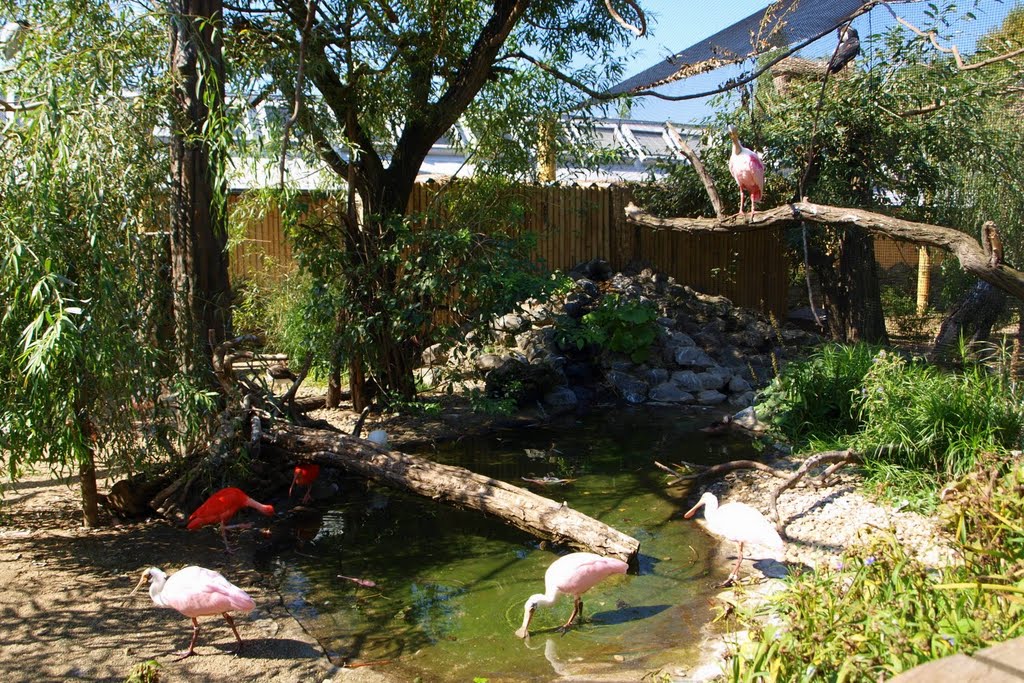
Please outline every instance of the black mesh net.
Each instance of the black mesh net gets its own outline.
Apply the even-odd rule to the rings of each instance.
[[[865,9],[862,0],[780,0],[707,38],[630,77],[610,89],[609,94],[625,93],[654,87],[679,80],[729,64],[734,64],[776,48],[792,46],[827,35]]]

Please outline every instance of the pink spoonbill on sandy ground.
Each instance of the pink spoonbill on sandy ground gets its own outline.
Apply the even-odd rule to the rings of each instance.
[[[238,513],[244,506],[254,508],[264,515],[271,516],[275,514],[274,508],[270,505],[265,505],[253,499],[240,489],[235,487],[228,487],[220,490],[213,494],[198,508],[190,516],[187,525],[188,530],[193,530],[219,522],[221,534],[228,554],[232,552],[226,533],[227,528],[226,523]],[[241,527],[247,527],[252,525],[237,525]]]
[[[560,628],[563,632],[569,628],[577,617],[582,618],[582,602],[581,595],[607,577],[616,574],[625,574],[628,566],[624,561],[587,552],[576,552],[561,557],[554,561],[545,572],[545,593],[532,595],[525,603],[523,624],[515,633],[520,638],[527,638],[529,625],[537,606],[553,606],[559,594],[571,594],[574,598],[574,607],[571,616]]]
[[[738,184],[740,192],[739,214],[743,215],[744,191],[750,195],[751,218],[753,218],[755,207],[755,202],[761,200],[764,184],[765,167],[761,158],[757,153],[741,145],[735,127],[730,125],[728,130],[732,141],[732,150],[728,165],[731,174]]]
[[[752,506],[743,503],[733,502],[719,506],[716,496],[709,492],[705,492],[698,501],[683,517],[690,519],[702,505],[705,509],[704,515],[707,529],[713,534],[737,543],[739,547],[739,556],[735,566],[724,585],[729,585],[737,579],[743,556],[744,544],[761,545],[780,552],[785,548],[782,539],[768,519]]]
[[[193,655],[199,631],[198,616],[222,615],[231,628],[238,642],[235,654],[241,653],[242,641],[229,611],[250,612],[256,605],[249,595],[216,572],[199,566],[188,566],[169,576],[159,568],[151,567],[144,571],[139,582],[129,597],[135,594],[146,581],[150,581],[149,593],[154,603],[159,606],[172,608],[192,620],[193,634],[187,651],[178,653],[180,660]]]

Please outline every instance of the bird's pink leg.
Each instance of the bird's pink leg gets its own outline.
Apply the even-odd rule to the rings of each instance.
[[[743,547],[744,545],[741,541],[739,544],[739,556],[736,564],[729,578],[730,581],[738,580],[738,576],[740,568],[743,558]]]
[[[302,504],[307,504],[311,501],[312,483],[307,489],[306,493],[302,500]]]
[[[194,654],[194,647],[197,641],[199,629],[197,618],[193,616],[192,620],[193,628],[193,633],[190,644],[187,651],[177,653],[178,655],[175,661],[180,661]]]
[[[741,187],[740,189],[739,211],[739,215],[743,216],[742,215],[743,213],[744,199],[744,193]]]
[[[222,615],[228,623],[237,639],[238,645],[236,649],[234,654],[238,655],[242,652],[243,642],[238,632],[232,617],[226,612],[222,614]]]
[[[563,634],[572,626],[574,621],[579,616],[582,620],[582,599],[578,596],[574,596],[574,605],[572,613],[567,621],[559,629]]]
[[[224,521],[221,521],[221,533],[222,537],[225,547],[227,553],[231,555],[234,551],[229,544],[226,532],[226,526]]]

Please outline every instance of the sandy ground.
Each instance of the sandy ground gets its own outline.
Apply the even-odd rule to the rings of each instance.
[[[339,670],[330,663],[318,643],[290,616],[278,594],[251,566],[251,552],[244,543],[235,555],[226,555],[217,533],[209,528],[191,533],[160,520],[91,530],[80,528],[78,490],[50,476],[33,476],[6,490],[0,513],[0,681],[125,681],[135,665],[152,659],[160,663],[160,681],[385,681],[370,669]],[[237,615],[236,622],[245,646],[240,656],[232,655],[236,642],[225,621],[218,617],[203,617],[195,656],[176,662],[174,653],[187,648],[191,633],[190,621],[172,609],[156,607],[143,589],[125,602],[146,567],[159,566],[169,573],[191,563],[215,569],[252,596],[258,607],[248,615]]]

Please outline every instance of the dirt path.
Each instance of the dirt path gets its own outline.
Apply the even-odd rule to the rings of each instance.
[[[273,681],[281,683],[315,681],[382,681],[387,680],[371,670],[340,670],[330,664],[319,645],[288,613],[276,591],[252,568],[250,551],[244,547],[233,556],[226,555],[215,531],[189,532],[159,521],[89,530],[77,526],[79,520],[77,490],[51,477],[36,475],[6,490],[0,518],[0,680],[6,683],[50,681],[124,681],[135,665],[155,658],[160,664],[160,681]],[[169,572],[193,563],[217,570],[253,596],[258,608],[235,619],[246,647],[240,657],[233,656],[234,637],[222,618],[203,618],[195,657],[175,662],[173,652],[187,648],[192,629],[189,620],[171,609],[156,607],[142,590],[126,603],[125,599],[146,567],[157,566]]]

